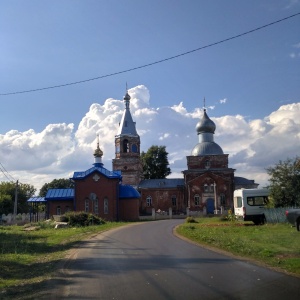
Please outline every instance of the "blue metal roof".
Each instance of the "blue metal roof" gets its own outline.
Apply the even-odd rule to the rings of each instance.
[[[133,188],[134,187],[128,185],[124,185],[120,184],[119,187],[119,198],[140,198],[140,195],[137,190]]]
[[[254,184],[255,182],[254,180],[250,180],[246,178],[242,177],[236,177],[235,175],[234,179],[234,183],[237,184]]]
[[[43,197],[39,197],[35,196],[37,197],[32,197],[27,200],[27,202],[35,203],[46,202],[45,198]]]
[[[184,179],[182,178],[172,178],[168,179],[149,179],[143,180],[139,183],[138,188],[156,188],[154,189],[161,188],[159,189],[168,188],[175,188],[179,186],[183,186],[184,184]]]
[[[77,179],[83,179],[90,175],[90,174],[94,172],[98,172],[109,178],[117,178],[121,179],[121,173],[118,171],[110,171],[104,168],[104,167],[95,166],[85,171],[79,172],[74,172],[72,179],[76,180]]]
[[[70,200],[74,199],[74,189],[68,188],[70,189],[49,189],[46,195],[45,200]]]

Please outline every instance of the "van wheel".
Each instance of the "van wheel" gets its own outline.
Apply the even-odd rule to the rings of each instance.
[[[253,221],[255,225],[264,225],[265,221],[265,216],[263,215],[259,215],[261,216],[257,216]]]
[[[297,231],[300,231],[300,221],[299,217],[296,221],[296,225]]]

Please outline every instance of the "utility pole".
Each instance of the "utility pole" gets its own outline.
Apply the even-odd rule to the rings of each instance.
[[[16,181],[15,194],[14,209],[13,216],[14,214],[14,220],[16,220],[17,210],[18,193],[18,180]]]

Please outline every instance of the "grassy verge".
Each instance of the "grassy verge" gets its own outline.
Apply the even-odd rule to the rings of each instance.
[[[96,226],[80,227],[55,229],[49,226],[42,224],[42,227],[37,227],[36,230],[26,230],[21,226],[0,226],[0,299],[4,299],[6,294],[14,294],[15,286],[18,286],[18,290],[23,290],[30,293],[30,289],[36,289],[37,285],[50,278],[57,267],[58,263],[65,257],[66,251],[75,246],[80,241],[87,238],[93,234],[124,225],[125,223],[108,222],[108,223]]]
[[[222,221],[218,218],[203,218],[195,219],[197,223],[185,223],[177,228],[177,233],[197,243],[214,247],[224,250],[236,255],[252,259],[294,274],[300,275],[300,234],[288,224],[266,224],[262,226],[255,226],[250,223],[233,222],[227,221]]]

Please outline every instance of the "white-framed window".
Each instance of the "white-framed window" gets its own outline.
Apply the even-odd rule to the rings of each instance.
[[[61,208],[62,207],[58,206],[56,208],[56,213],[57,215],[61,215]]]
[[[197,193],[194,197],[194,200],[195,206],[199,206],[200,204],[200,197]]]
[[[85,212],[89,212],[89,199],[85,199]]]
[[[94,203],[94,214],[97,215],[99,214],[99,210],[98,199],[97,199],[93,201]]]
[[[104,214],[108,214],[109,210],[108,205],[108,199],[106,198],[104,198]]]
[[[146,203],[147,207],[153,206],[152,205],[152,197],[151,196],[147,196],[146,201]]]
[[[172,202],[172,206],[176,206],[177,204],[177,200],[176,195],[173,195],[171,198]]]
[[[208,192],[209,190],[209,186],[206,184],[204,184],[204,192]]]

